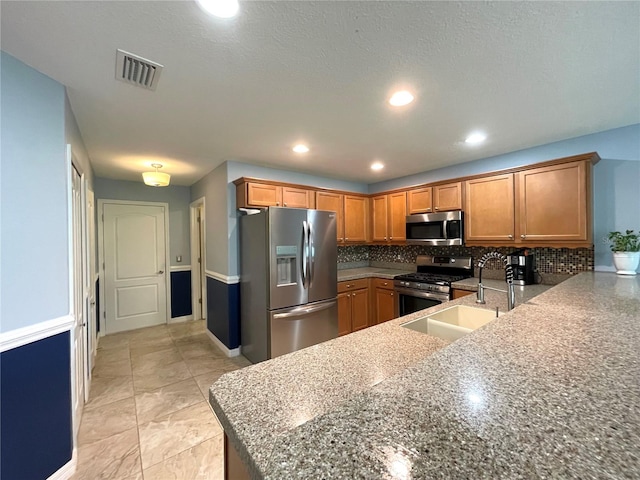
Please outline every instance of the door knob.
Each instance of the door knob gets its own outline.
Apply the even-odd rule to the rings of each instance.
[[[164,270],[160,270],[159,269],[158,274],[163,274],[164,272]]]

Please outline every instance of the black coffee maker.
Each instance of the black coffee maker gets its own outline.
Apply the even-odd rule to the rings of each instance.
[[[536,277],[535,272],[536,269],[535,258],[531,250],[524,248],[511,253],[507,256],[508,262],[512,266],[514,277],[513,285],[528,285],[536,283],[535,278]]]

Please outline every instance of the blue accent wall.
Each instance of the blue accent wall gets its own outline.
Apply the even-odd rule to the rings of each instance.
[[[46,479],[72,459],[72,408],[70,374],[70,332],[68,331],[0,353],[0,435],[2,440],[0,444],[0,470],[3,480]]]
[[[176,271],[170,273],[171,283],[171,318],[187,316],[192,314],[192,306],[191,299],[192,295],[191,288],[191,271]]]
[[[207,276],[207,327],[218,339],[224,343],[227,348],[234,349],[240,347],[240,287],[239,283],[233,284],[227,284]]]

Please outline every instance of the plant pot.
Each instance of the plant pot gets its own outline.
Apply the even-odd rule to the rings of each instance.
[[[637,274],[637,270],[640,263],[640,252],[613,252],[613,261],[618,275],[628,275],[633,276]]]

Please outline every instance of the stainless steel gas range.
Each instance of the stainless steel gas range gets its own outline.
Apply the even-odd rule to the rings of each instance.
[[[451,292],[451,283],[467,278],[473,277],[473,261],[471,257],[426,256],[420,255],[416,259],[417,271],[418,272],[394,277],[394,289],[398,295],[399,311],[400,317],[450,300]]]

